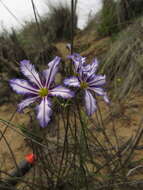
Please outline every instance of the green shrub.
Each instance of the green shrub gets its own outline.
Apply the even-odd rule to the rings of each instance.
[[[50,10],[49,14],[45,16],[46,17],[42,19],[42,25],[44,32],[50,41],[65,40],[70,40],[71,38],[71,19],[72,19],[71,15],[71,11],[68,5],[59,4],[55,6],[54,5],[50,5]],[[78,27],[77,26],[77,15],[75,15],[74,22],[74,28]]]
[[[120,1],[118,0],[117,3],[117,12],[119,21],[123,24],[125,22],[132,19],[133,18],[135,18],[143,14],[143,1],[141,0],[120,0]]]
[[[115,34],[123,29],[129,25],[133,20],[142,15],[143,15],[143,1],[141,0],[115,0],[117,1],[111,0],[103,0],[103,5],[101,11],[100,11],[93,17],[89,19],[87,25],[86,30],[95,30],[101,37],[114,35]]]
[[[29,59],[34,62],[40,64],[41,60],[44,63],[49,62],[55,54],[58,55],[57,50],[54,46],[53,43],[58,41],[63,40],[69,41],[71,38],[71,11],[69,7],[65,4],[59,4],[55,6],[51,4],[49,6],[49,13],[46,14],[42,17],[38,17],[38,14],[37,17],[39,19],[37,24],[36,21],[25,22],[25,23],[24,27],[20,30],[18,34],[18,38],[27,55],[28,59]],[[75,16],[74,22],[74,26],[76,29],[77,21],[77,16]]]
[[[98,27],[97,30],[100,36],[108,36],[118,32],[118,26],[116,10],[116,2],[115,4],[114,0],[104,0],[103,3],[103,7],[101,11],[100,22],[97,26]]]

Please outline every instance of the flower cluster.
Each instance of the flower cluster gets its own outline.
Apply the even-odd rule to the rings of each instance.
[[[104,75],[97,75],[95,74],[98,68],[99,63],[98,62],[95,58],[91,64],[86,64],[86,58],[79,55],[79,54],[76,53],[68,57],[72,59],[74,66],[74,68],[76,76],[73,76],[64,80],[64,83],[66,86],[75,87],[82,89],[84,92],[84,97],[86,110],[88,115],[92,115],[97,109],[96,103],[96,99],[93,97],[92,93],[96,93],[98,95],[103,96],[104,101],[109,104],[109,100],[106,93],[102,87],[105,85],[106,81],[106,76]]]
[[[54,96],[59,96],[63,98],[72,98],[74,95],[74,93],[68,89],[62,86],[53,87],[53,83],[55,78],[55,76],[59,68],[60,59],[59,57],[55,57],[55,59],[48,64],[48,69],[43,71],[41,77],[35,69],[34,65],[30,64],[29,60],[24,60],[20,62],[20,67],[21,71],[29,80],[29,82],[25,80],[21,79],[14,79],[10,80],[10,85],[14,91],[15,91],[19,94],[27,95],[27,98],[21,102],[18,106],[18,111],[22,111],[25,107],[36,101],[37,101],[41,100],[40,104],[36,107],[37,113],[37,119],[39,120],[41,127],[43,127],[47,126],[48,122],[50,121],[50,117],[52,113],[51,104],[51,97]]]
[[[11,86],[13,90],[20,94],[27,96],[22,102],[18,104],[18,111],[20,112],[27,106],[35,102],[41,102],[36,106],[37,114],[37,119],[39,120],[41,127],[46,127],[50,120],[50,117],[52,113],[51,104],[52,106],[51,100],[53,96],[59,96],[63,98],[70,98],[74,97],[74,92],[67,88],[61,85],[55,86],[54,79],[55,81],[55,76],[58,71],[60,62],[60,57],[56,57],[48,64],[48,68],[41,73],[39,75],[34,66],[34,65],[30,64],[30,60],[24,60],[20,62],[20,69],[23,74],[28,78],[28,81],[23,79],[13,79],[9,81]],[[96,92],[97,94],[102,96],[106,102],[110,102],[109,101],[106,94],[102,87],[105,83],[105,76],[100,75],[96,75],[95,73],[98,67],[98,63],[96,59],[90,64],[85,64],[86,58],[82,57],[78,54],[74,54],[69,57],[73,60],[75,71],[77,75],[66,79],[64,81],[65,86],[74,87],[80,88],[84,90],[85,94],[85,105],[88,115],[92,115],[97,109],[96,105],[96,101],[91,92]]]

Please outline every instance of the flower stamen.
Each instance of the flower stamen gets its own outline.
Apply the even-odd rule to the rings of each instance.
[[[39,91],[39,93],[40,97],[44,97],[48,95],[48,89],[46,88],[41,88]]]
[[[88,87],[88,83],[84,81],[83,80],[80,84],[80,86],[82,89],[86,89]]]

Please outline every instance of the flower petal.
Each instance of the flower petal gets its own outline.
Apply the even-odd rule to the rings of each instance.
[[[83,72],[90,72],[91,70],[91,64],[87,64],[82,67]]]
[[[73,76],[73,77],[68,78],[64,80],[64,84],[67,86],[80,87],[80,83],[78,79],[78,78]]]
[[[37,96],[33,97],[26,98],[25,100],[24,100],[19,104],[18,105],[18,111],[20,112],[26,107],[37,100],[39,97]]]
[[[29,63],[31,62],[28,60],[24,60],[20,62],[20,67],[21,71],[28,79],[39,87],[39,88],[42,87],[41,81],[38,73],[35,69],[34,65]]]
[[[106,103],[110,103],[109,99],[106,92],[105,93],[103,97],[103,98]]]
[[[56,74],[59,68],[59,64],[61,59],[57,56],[53,59],[55,60],[53,60],[48,64],[49,68],[43,71],[43,75],[44,75],[46,80],[45,87],[48,87],[49,88],[51,83],[54,81],[55,77]]]
[[[101,75],[91,75],[93,76],[88,79],[88,83],[90,87],[95,86],[100,86],[105,85],[106,81],[106,76],[104,75],[105,76]]]
[[[89,116],[91,115],[97,110],[96,101],[92,94],[87,90],[85,92],[85,105],[87,113]]]
[[[59,96],[63,98],[72,98],[74,96],[74,92],[69,89],[62,86],[59,86],[51,90],[50,91],[50,95],[55,96]]]
[[[46,127],[50,120],[50,117],[52,113],[52,111],[50,107],[51,106],[51,102],[46,98],[48,97],[44,97],[41,102],[40,105],[39,105],[36,107],[37,111],[37,119],[39,120],[41,127],[44,127],[42,128]]]
[[[37,95],[38,94],[38,90],[30,85],[26,80],[20,79],[13,79],[9,81],[10,85],[14,91],[15,91],[19,94],[36,94]]]
[[[91,64],[91,73],[95,73],[97,71],[99,64],[98,60],[95,58]]]
[[[97,59],[93,59],[95,60],[90,64],[85,65],[87,66],[83,66],[83,70],[86,75],[86,80],[90,80],[92,77],[93,74],[94,76],[96,72],[99,64]]]
[[[88,87],[89,90],[93,91],[99,95],[102,96],[106,95],[105,94],[105,92],[102,88],[98,87]]]
[[[77,53],[75,53],[69,56],[67,57],[71,59],[72,59],[74,63],[75,71],[78,72],[81,67],[85,62],[86,61],[86,57],[79,56],[81,55]]]

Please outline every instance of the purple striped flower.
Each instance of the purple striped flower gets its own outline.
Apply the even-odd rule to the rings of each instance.
[[[75,72],[79,72],[82,65],[84,65],[86,61],[86,57],[83,57],[78,54],[79,53],[75,53],[67,57],[73,60]]]
[[[37,119],[39,120],[41,127],[46,127],[49,121],[50,121],[50,117],[52,113],[51,104],[51,98],[49,97],[55,96],[59,96],[63,98],[72,98],[74,95],[74,93],[68,89],[62,86],[52,87],[54,86],[54,82],[55,76],[59,68],[60,58],[56,57],[48,64],[49,68],[48,69],[43,71],[41,77],[35,69],[34,65],[30,64],[30,60],[24,60],[20,62],[20,69],[23,74],[30,80],[28,81],[21,79],[13,79],[9,81],[10,85],[14,91],[15,91],[19,94],[27,95],[27,98],[21,102],[18,106],[18,111],[22,111],[25,107],[36,101],[37,101],[41,100],[40,104],[36,107],[37,113]]]
[[[82,89],[84,92],[84,97],[86,110],[88,115],[92,115],[97,109],[96,103],[96,99],[93,97],[93,93],[95,93],[98,95],[103,96],[104,101],[108,103],[109,103],[109,100],[106,93],[103,88],[106,82],[106,76],[104,75],[97,75],[95,74],[97,70],[99,64],[97,60],[95,58],[91,64],[85,64],[86,58],[81,56],[80,55],[76,53],[68,57],[73,60],[75,71],[75,75],[77,76],[73,76],[64,80],[64,83],[66,86],[75,87]]]

